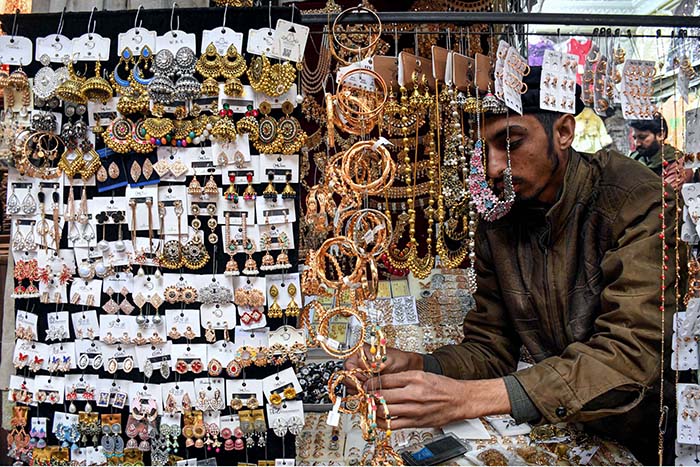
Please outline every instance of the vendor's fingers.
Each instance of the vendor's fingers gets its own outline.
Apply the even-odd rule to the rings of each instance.
[[[381,390],[387,389],[402,388],[416,381],[423,376],[423,372],[419,371],[408,371],[403,373],[387,374],[381,375],[371,378],[364,383],[365,390],[375,390],[381,388]]]

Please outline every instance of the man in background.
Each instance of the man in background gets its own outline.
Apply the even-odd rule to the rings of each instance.
[[[633,129],[633,138],[637,149],[628,156],[642,163],[658,175],[662,176],[662,159],[669,162],[666,171],[665,181],[679,190],[683,183],[693,182],[693,169],[685,169],[681,167],[679,172],[675,162],[677,157],[683,165],[683,153],[666,142],[668,131],[668,125],[664,117],[657,112],[652,120],[634,120],[629,124]]]

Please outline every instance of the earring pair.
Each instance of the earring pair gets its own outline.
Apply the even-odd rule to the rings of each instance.
[[[6,210],[8,214],[17,214],[21,212],[27,215],[30,215],[36,212],[37,207],[37,203],[34,197],[31,192],[27,193],[21,203],[20,202],[18,197],[16,194],[14,185],[13,184],[12,192],[10,197],[7,202]]]
[[[173,177],[178,178],[186,173],[188,170],[187,166],[183,163],[181,159],[176,159],[174,162],[170,163],[165,159],[161,159],[153,165],[153,167],[160,177],[164,177],[171,173]]]
[[[106,169],[102,164],[96,173],[96,178],[99,182],[104,183],[110,178],[114,180],[119,178],[121,174],[119,167],[113,160]]]
[[[210,175],[209,179],[208,179],[203,188],[195,175],[192,180],[188,186],[188,193],[193,196],[212,195],[218,195],[219,191],[218,185],[217,185],[213,175]]]

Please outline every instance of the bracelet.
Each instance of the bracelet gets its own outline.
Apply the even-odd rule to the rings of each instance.
[[[358,283],[363,271],[363,262],[354,243],[345,237],[340,236],[327,239],[316,252],[315,265],[317,266],[316,273],[321,282],[330,289],[339,290],[352,284]],[[336,245],[340,254],[347,256],[354,257],[357,259],[354,270],[350,276],[344,276],[339,264],[334,255],[330,255],[330,249]],[[336,272],[338,276],[338,280],[331,280],[327,278],[324,261],[325,257],[329,260],[335,268]]]
[[[341,413],[352,414],[357,413],[361,408],[361,402],[365,399],[366,395],[361,383],[354,373],[363,372],[358,368],[351,370],[338,370],[332,374],[328,381],[328,395],[332,404],[336,404],[337,396],[335,392],[338,385],[348,379],[354,384],[358,392],[354,395],[347,395],[341,398],[341,404],[338,409]]]
[[[346,307],[340,306],[330,310],[323,315],[319,321],[318,325],[317,338],[320,346],[330,355],[340,359],[344,359],[349,357],[362,348],[365,338],[365,317],[360,311]],[[350,317],[355,317],[360,323],[360,334],[356,343],[345,350],[340,350],[340,343],[328,337],[330,319],[339,315]]]

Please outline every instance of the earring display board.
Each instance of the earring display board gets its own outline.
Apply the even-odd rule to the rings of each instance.
[[[3,56],[10,69],[0,81],[5,97],[2,145],[9,169],[5,215],[12,221],[11,248],[14,260],[15,345],[4,349],[17,370],[8,383],[13,410],[8,443],[10,457],[20,462],[51,463],[182,465],[292,462],[295,456],[294,438],[303,426],[302,388],[296,370],[306,357],[306,338],[295,326],[302,304],[300,278],[297,272],[299,153],[308,138],[298,119],[298,71],[307,35],[285,36],[286,55],[261,47],[254,34],[270,26],[295,27],[291,8],[230,10],[226,19],[223,9],[145,11],[135,19],[134,12],[18,16],[19,34],[30,43],[29,60]]]

